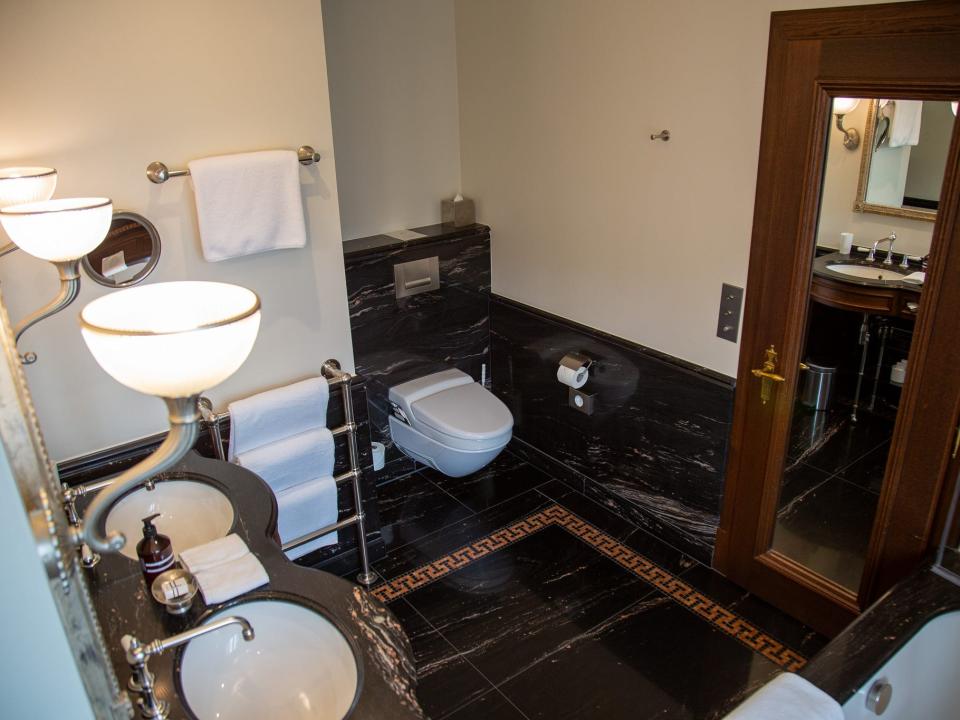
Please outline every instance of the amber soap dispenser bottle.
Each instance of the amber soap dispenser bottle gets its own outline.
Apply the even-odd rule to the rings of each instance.
[[[153,581],[157,576],[174,566],[174,555],[171,541],[169,537],[159,533],[153,523],[154,518],[160,517],[159,513],[142,519],[143,525],[143,537],[137,545],[137,553],[148,588],[152,585]]]

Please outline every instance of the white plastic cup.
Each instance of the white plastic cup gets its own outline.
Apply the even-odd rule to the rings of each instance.
[[[849,255],[852,249],[854,237],[853,233],[843,232],[840,235],[840,254]]]

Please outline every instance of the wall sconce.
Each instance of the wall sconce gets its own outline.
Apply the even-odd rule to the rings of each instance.
[[[850,150],[854,150],[860,145],[860,133],[854,128],[845,129],[843,125],[843,119],[845,115],[853,111],[858,105],[860,101],[859,98],[844,98],[838,97],[833,99],[833,112],[836,117],[836,126],[844,135],[843,145]]]
[[[55,189],[58,177],[56,169],[43,167],[10,167],[0,169],[0,209],[12,205],[47,200],[51,198]],[[8,242],[0,247],[0,257],[5,255],[17,249],[16,243]]]
[[[955,116],[959,115],[958,114],[958,105],[960,105],[960,101],[954,101],[952,102],[951,103],[951,108],[954,115]]]
[[[118,382],[142,393],[161,397],[167,406],[171,431],[153,454],[122,474],[92,500],[75,541],[87,543],[95,552],[118,552],[126,543],[123,534],[105,532],[105,515],[120,496],[176,464],[192,447],[197,439],[200,416],[198,408],[199,394],[229,377],[243,364],[252,349],[260,326],[260,299],[253,291],[234,285],[211,282],[187,281],[160,283],[120,290],[90,302],[80,314],[81,333],[90,351],[102,368]]]
[[[70,198],[11,205],[0,209],[0,222],[13,242],[20,248],[37,258],[49,261],[57,268],[60,280],[60,291],[50,303],[22,320],[14,329],[16,343],[29,327],[63,309],[75,300],[80,286],[79,263],[83,256],[97,247],[103,240],[109,230],[113,213],[112,202],[106,198]],[[20,356],[25,365],[36,361],[36,353],[26,353]]]

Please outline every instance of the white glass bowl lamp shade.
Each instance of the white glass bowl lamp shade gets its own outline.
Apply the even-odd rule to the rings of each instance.
[[[261,315],[259,298],[253,291],[239,286],[217,282],[180,281],[134,287],[110,293],[89,303],[80,314],[81,333],[90,351],[100,366],[118,382],[142,393],[168,398],[183,398],[198,394],[224,381],[241,366],[251,351],[258,333]]]
[[[836,115],[845,115],[853,111],[859,105],[860,99],[858,98],[850,98],[838,97],[833,99],[833,113]]]
[[[951,109],[955,117],[958,115],[958,106],[960,106],[960,101],[954,101],[952,102],[951,103]]]
[[[94,249],[103,241],[111,224],[113,212],[112,202],[106,198],[67,198],[12,205],[0,209],[0,221],[11,240],[24,251],[38,258],[52,262],[78,260]]]
[[[25,166],[0,168],[0,208],[12,205],[47,200],[51,198],[55,190],[57,181],[57,172],[54,168]]]

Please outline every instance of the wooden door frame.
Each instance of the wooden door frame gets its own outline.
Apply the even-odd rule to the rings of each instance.
[[[834,633],[919,562],[937,538],[938,506],[947,489],[949,450],[960,411],[960,212],[960,123],[955,123],[924,290],[909,359],[911,371],[904,389],[860,591],[855,593],[815,573],[780,553],[769,550],[808,312],[813,240],[817,228],[831,101],[834,96],[884,97],[908,95],[922,99],[943,100],[960,98],[960,3],[936,1],[772,13],[758,175],[744,319],[725,494],[715,556],[717,569],[779,607],[826,633]],[[763,348],[772,344],[778,349],[785,381],[765,406],[750,370],[761,365]]]

